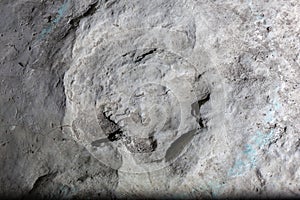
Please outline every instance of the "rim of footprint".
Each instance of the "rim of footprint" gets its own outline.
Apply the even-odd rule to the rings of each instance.
[[[150,38],[148,32],[146,37],[143,31],[136,30],[118,34],[103,36],[93,44],[93,48],[74,59],[73,64],[65,75],[66,111],[64,122],[71,125],[68,131],[77,142],[82,145],[96,158],[104,164],[112,168],[127,172],[142,173],[161,169],[176,161],[189,147],[193,138],[205,133],[207,124],[201,113],[202,107],[209,107],[210,90],[209,85],[200,72],[195,67],[182,57],[170,51],[166,42],[154,34]]]

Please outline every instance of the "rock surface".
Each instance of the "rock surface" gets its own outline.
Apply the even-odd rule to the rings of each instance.
[[[298,118],[300,111],[299,81],[300,25],[300,3],[296,0],[285,1],[231,0],[178,1],[174,0],[133,1],[115,0],[15,1],[1,0],[0,8],[2,19],[0,27],[1,62],[0,75],[0,195],[4,197],[85,198],[209,198],[232,197],[300,197],[300,122]]]

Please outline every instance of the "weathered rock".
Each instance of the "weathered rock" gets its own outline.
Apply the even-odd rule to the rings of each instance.
[[[132,197],[185,198],[246,197],[300,197],[300,172],[299,103],[299,52],[300,3],[296,0],[286,1],[243,1],[227,0],[185,1],[163,0],[146,1],[98,0],[33,1],[25,0],[13,1],[1,0],[0,5],[2,19],[0,23],[0,53],[1,57],[0,78],[0,168],[0,195],[6,197],[81,198],[109,197],[114,198]]]

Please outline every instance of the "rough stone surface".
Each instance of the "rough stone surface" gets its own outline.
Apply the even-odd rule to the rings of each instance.
[[[1,0],[0,5],[0,53],[1,57],[0,78],[0,196],[6,197],[83,198],[170,198],[277,197],[300,197],[300,122],[298,118],[300,111],[299,81],[300,45],[300,3],[296,0],[205,0],[201,1],[187,0],[155,0],[151,1],[137,0],[60,0],[56,1],[18,0]]]

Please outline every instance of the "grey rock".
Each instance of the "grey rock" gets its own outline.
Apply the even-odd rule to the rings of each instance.
[[[2,0],[0,4],[0,47],[1,62],[0,73],[0,197],[46,198],[177,198],[260,197],[300,197],[300,175],[299,98],[300,4],[297,0],[258,1],[214,0],[197,1],[157,0],[150,1],[98,0],[31,1],[27,0],[10,1]]]

